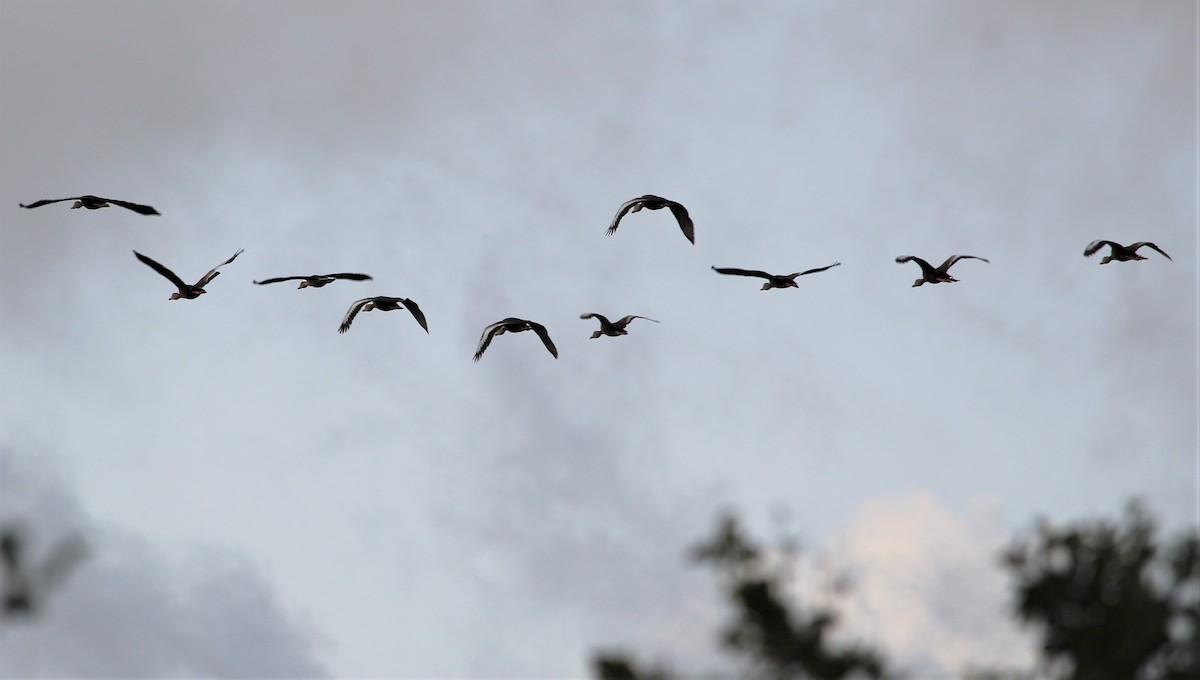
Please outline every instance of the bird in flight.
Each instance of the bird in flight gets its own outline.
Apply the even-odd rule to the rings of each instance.
[[[795,279],[800,276],[822,272],[840,265],[840,261],[827,266],[784,275],[776,275],[757,270],[749,270],[734,268],[724,268],[710,267],[719,274],[755,277],[767,279],[760,290],[766,290],[773,288],[799,288]]]
[[[1084,251],[1085,256],[1090,257],[1106,245],[1111,247],[1110,254],[1101,259],[1100,265],[1106,264],[1112,261],[1131,261],[1148,259],[1135,252],[1142,247],[1148,247],[1158,252],[1168,259],[1172,259],[1167,253],[1151,242],[1139,242],[1124,246],[1108,240],[1097,240],[1089,244]]]
[[[615,337],[629,334],[625,329],[632,320],[637,319],[644,319],[655,323],[659,323],[658,321],[647,317],[634,315],[628,315],[614,322],[602,315],[597,313],[585,313],[580,316],[581,319],[587,319],[594,318],[598,320],[600,324],[600,329],[592,333],[591,339],[595,339],[603,335]]]
[[[677,221],[685,237],[694,244],[694,226],[686,208],[678,202],[653,195],[645,195],[622,203],[605,234],[612,235],[617,229],[622,218],[629,212],[637,212],[642,209],[657,210],[668,207]]]
[[[539,323],[514,317],[510,317],[489,325],[484,330],[481,336],[477,350],[472,360],[478,362],[494,337],[509,332],[515,333],[532,330],[539,336],[548,351],[557,359],[558,352],[545,327]]]
[[[188,299],[194,299],[207,292],[203,287],[219,275],[219,268],[234,261],[245,249],[239,249],[231,257],[208,272],[193,285],[186,285],[174,272],[152,259],[133,250],[135,257],[170,281],[178,288],[178,292],[172,294],[169,300]]]
[[[30,204],[18,204],[23,208],[30,209],[54,203],[73,200],[76,202],[71,206],[72,209],[85,208],[91,210],[109,207],[111,205],[116,205],[144,215],[161,215],[158,211],[151,206],[124,201],[99,197],[90,195],[55,199],[46,199],[37,201]]]
[[[429,332],[425,316],[416,303],[412,300],[400,297],[377,296],[358,300],[351,304],[338,329],[338,333],[344,333],[348,331],[353,320],[360,311],[369,311],[373,310],[386,311],[392,311],[400,309],[407,309],[425,331]]]
[[[26,615],[37,611],[50,590],[59,585],[65,578],[87,555],[86,544],[77,536],[71,536],[62,540],[38,563],[34,563],[27,554],[28,547],[22,533],[14,526],[0,527],[0,565],[3,576],[3,590],[0,596],[0,614],[13,615]]]
[[[914,282],[913,287],[917,287],[927,283],[935,284],[940,283],[955,282],[959,281],[948,274],[948,269],[961,259],[976,259],[985,262],[990,262],[986,259],[981,257],[966,255],[953,255],[943,262],[939,267],[935,268],[926,261],[918,257],[912,256],[901,256],[896,258],[896,263],[906,263],[913,260],[921,267],[922,277]]]
[[[300,276],[293,276],[272,278],[260,281],[256,280],[252,283],[259,285],[263,285],[293,280],[301,280],[298,290],[307,287],[319,288],[333,282],[334,280],[341,279],[360,281],[364,281],[373,280],[371,276],[365,274],[353,273],[335,273],[335,274]]]

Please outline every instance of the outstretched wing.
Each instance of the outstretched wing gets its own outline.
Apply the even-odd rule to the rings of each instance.
[[[673,201],[669,201],[667,205],[677,221],[685,237],[694,245],[694,224],[688,213],[687,209],[680,203]]]
[[[832,264],[824,267],[816,268],[797,273],[792,274],[788,276],[793,278],[799,276],[822,272],[842,264],[840,262],[836,262]]]
[[[604,316],[597,313],[593,313],[589,312],[581,315],[579,319],[590,319],[595,318],[599,320],[602,325],[610,325],[611,322]]]
[[[161,275],[170,281],[182,292],[188,288],[178,276],[164,266],[152,259],[139,253],[135,250],[134,252],[137,259],[153,269]]]
[[[527,321],[532,330],[538,335],[549,352],[557,359],[558,357],[558,352],[548,333],[547,329],[542,325],[532,321]]]
[[[19,204],[21,208],[31,209],[54,203],[73,200],[79,200],[80,197],[68,197],[70,198],[54,199],[45,199],[36,201],[30,204]]]
[[[977,259],[986,262],[990,262],[986,259],[981,257],[966,255],[954,255],[947,258],[937,270],[944,273],[948,272],[949,268],[962,259]]]
[[[352,322],[355,317],[366,303],[371,302],[377,298],[369,297],[353,302],[346,313],[341,324],[338,329],[338,333],[345,333],[349,329]]]
[[[477,350],[473,357],[473,361],[478,362],[496,334],[505,324],[509,322],[509,318],[486,326],[481,336]]]
[[[359,273],[338,273],[322,275],[327,278],[342,279],[358,281],[374,280],[371,276]]]
[[[627,201],[622,204],[613,219],[609,227],[606,232],[607,235],[612,235],[617,230],[620,220],[633,208],[643,202],[644,197],[638,197]]]
[[[756,277],[769,279],[773,276],[767,272],[756,270],[748,270],[736,268],[718,268],[714,266],[710,268],[720,274]]]
[[[1085,257],[1089,257],[1093,255],[1102,248],[1107,245],[1115,249],[1120,249],[1122,246],[1114,242],[1106,240],[1096,240],[1087,245],[1083,253]]]
[[[928,276],[933,274],[935,270],[929,263],[921,258],[914,256],[899,256],[894,260],[898,263],[906,263],[912,261],[917,263],[920,267],[924,275]]]
[[[413,316],[419,324],[427,333],[429,332],[425,316],[415,302],[409,299],[401,298],[397,298]]]
[[[236,259],[245,249],[240,249],[228,259],[215,267],[205,274],[194,286],[196,288],[202,288],[219,274],[218,270],[220,267],[230,263]]]
[[[1148,247],[1161,254],[1169,260],[1173,259],[1166,253],[1153,243],[1149,242],[1137,242],[1129,246],[1128,249],[1135,252],[1142,247]]]
[[[287,281],[294,280],[304,280],[310,278],[306,276],[290,276],[288,277],[280,277],[272,278],[260,281],[257,280],[253,281],[254,284],[263,285]]]
[[[618,325],[624,326],[631,322],[632,320],[637,319],[642,319],[653,322],[658,323],[658,321],[647,317],[635,315],[627,315],[618,321]]]
[[[105,198],[104,201],[110,204],[119,206],[144,215],[161,215],[158,211],[151,206],[118,200]]]

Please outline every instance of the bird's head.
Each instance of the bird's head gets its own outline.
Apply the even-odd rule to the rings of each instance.
[[[924,284],[926,282],[925,281],[922,277],[921,279],[917,279],[912,285],[912,287],[918,287]]]

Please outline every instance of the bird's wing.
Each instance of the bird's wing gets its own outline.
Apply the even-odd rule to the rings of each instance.
[[[773,276],[767,272],[756,270],[748,270],[736,268],[718,268],[714,266],[710,268],[720,274],[744,276],[756,277],[769,279]]]
[[[936,270],[926,261],[921,258],[914,256],[899,256],[894,260],[898,263],[906,263],[910,261],[916,262],[920,267],[924,275],[930,275]]]
[[[306,276],[290,276],[286,277],[280,277],[272,278],[260,281],[257,280],[253,281],[254,284],[263,285],[292,280],[304,280],[310,278]]]
[[[70,198],[54,199],[45,199],[36,201],[30,204],[19,204],[21,208],[31,209],[54,203],[72,200],[77,200],[81,197],[68,197]]]
[[[144,215],[161,215],[158,211],[151,206],[118,200],[105,198],[104,201],[110,204],[119,206]]]
[[[369,297],[358,300],[352,303],[345,315],[341,324],[338,329],[339,334],[347,332],[353,320],[363,306],[367,303],[377,299],[373,297]]]
[[[618,227],[620,221],[634,206],[643,202],[644,197],[638,197],[627,201],[622,204],[613,219],[606,233],[608,235],[614,234]]]
[[[603,325],[610,324],[609,320],[604,316],[597,313],[593,313],[589,312],[581,315],[579,319],[590,319],[595,318],[599,320]]]
[[[557,359],[558,357],[558,352],[548,333],[547,329],[542,325],[535,322],[529,321],[527,322],[532,329],[541,339],[543,343],[550,353]]]
[[[985,262],[989,262],[987,259],[980,257],[968,255],[954,255],[947,258],[937,270],[944,273],[948,272],[949,268],[962,259],[977,259]]]
[[[72,535],[61,540],[44,560],[41,566],[37,586],[42,590],[58,586],[62,581],[88,554],[87,547],[83,539],[77,535]]]
[[[194,288],[201,288],[214,279],[219,274],[218,270],[220,267],[230,263],[236,259],[245,249],[240,249],[227,260],[213,268],[207,273],[195,284]]]
[[[822,272],[842,264],[840,262],[836,262],[832,264],[824,267],[816,268],[793,274],[789,275],[789,276],[793,277],[806,275],[816,273]]]
[[[694,244],[694,224],[688,213],[687,209],[680,203],[673,201],[669,201],[668,206],[678,223],[684,235],[690,242]]]
[[[658,321],[647,317],[635,315],[627,315],[620,320],[618,324],[623,326],[626,325],[635,319],[642,319],[653,322],[658,323]]]
[[[399,300],[410,312],[422,328],[428,333],[428,328],[425,316],[415,302],[409,299],[399,298]]]
[[[473,361],[478,362],[489,345],[497,331],[510,321],[506,319],[486,326],[481,336],[477,350],[473,357]]]
[[[1099,250],[1106,245],[1116,249],[1122,248],[1121,246],[1114,242],[1106,240],[1097,240],[1090,243],[1084,250],[1084,256],[1089,257],[1095,254]]]
[[[152,259],[139,253],[135,249],[135,256],[142,262],[153,269],[173,283],[181,292],[186,291],[188,287],[180,278],[169,269]]]
[[[365,274],[355,273],[338,273],[322,275],[327,278],[342,279],[360,281],[374,280],[371,276]]]
[[[1169,260],[1173,259],[1170,256],[1153,243],[1149,242],[1137,242],[1129,246],[1128,249],[1135,252],[1142,247],[1148,247],[1161,254]]]

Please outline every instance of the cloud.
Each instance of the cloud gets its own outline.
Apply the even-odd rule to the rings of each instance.
[[[1011,535],[991,509],[981,506],[964,517],[951,512],[928,491],[911,491],[900,495],[864,502],[847,526],[827,547],[831,566],[850,575],[853,587],[833,605],[842,612],[845,635],[882,646],[892,662],[917,677],[953,677],[968,668],[981,666],[1032,667],[1033,640],[1019,631],[1008,608],[1008,582],[997,557]],[[813,580],[798,583],[801,597],[820,600],[829,596]]]
[[[0,445],[0,483],[4,484],[0,523],[22,525],[35,558],[60,538],[78,532],[86,538],[90,555],[32,617],[0,620],[0,676],[149,677],[211,676],[234,677],[313,677],[327,674],[318,656],[319,639],[314,630],[282,609],[271,586],[253,566],[235,553],[215,548],[196,549],[185,559],[170,556],[135,535],[91,520],[53,463],[46,464],[46,452],[18,453],[12,445]]]

